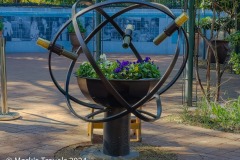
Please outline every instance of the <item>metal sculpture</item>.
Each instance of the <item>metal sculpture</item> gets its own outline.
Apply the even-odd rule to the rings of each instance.
[[[155,121],[160,118],[162,110],[160,95],[163,93],[174,84],[181,74],[185,66],[188,55],[188,43],[187,36],[184,30],[179,25],[178,27],[174,26],[166,31],[178,31],[178,40],[175,54],[170,64],[165,73],[160,80],[152,82],[147,82],[147,88],[143,95],[131,102],[123,95],[119,89],[117,89],[119,83],[127,83],[125,82],[112,82],[105,77],[99,68],[87,45],[87,44],[94,36],[98,32],[109,22],[124,39],[125,33],[116,23],[114,19],[123,14],[134,9],[141,8],[148,8],[157,10],[164,13],[174,20],[176,19],[173,13],[165,6],[161,4],[147,2],[135,0],[116,0],[112,1],[108,1],[92,5],[76,13],[76,7],[80,2],[75,3],[72,10],[72,18],[68,20],[58,32],[52,43],[40,40],[39,44],[50,50],[49,57],[49,69],[52,80],[60,92],[65,95],[68,107],[73,114],[84,121],[91,122],[104,122],[103,153],[106,155],[115,157],[120,156],[126,156],[130,154],[129,139],[129,135],[130,115],[131,113],[142,120],[149,122]],[[95,98],[95,104],[86,103],[76,98],[69,94],[69,85],[72,75],[74,65],[75,66],[78,56],[82,53],[84,53],[96,72],[99,76],[99,80],[83,79],[79,78],[78,82],[80,87],[85,96],[91,99]],[[60,86],[56,80],[53,74],[51,65],[53,52],[63,55],[73,60],[72,61],[69,68],[65,85],[65,90]],[[106,19],[101,23],[84,39],[83,38],[79,30],[77,23],[77,18],[81,17],[84,14],[94,10],[101,14]],[[71,22],[73,24],[80,46],[75,53],[69,53],[62,48],[56,45],[56,42],[58,38],[63,31]],[[172,71],[177,61],[180,51],[180,44],[183,37],[185,42],[186,52],[184,55],[183,62],[179,70],[173,79],[166,86],[162,87]],[[72,101],[76,103],[96,110],[95,112],[82,116],[75,111],[71,105]],[[141,106],[152,99],[156,99],[157,109],[157,113],[155,114],[137,109]],[[102,98],[96,99],[96,95],[91,87],[85,87],[87,86],[96,85],[98,82],[108,96]],[[112,15],[105,12],[103,8],[110,7],[116,4],[127,4],[127,7],[126,7]],[[138,60],[142,60],[142,58],[128,37],[129,44],[124,44],[127,48],[128,45]],[[156,38],[156,44],[159,44],[163,40],[162,37],[166,38],[166,36],[160,36],[160,40]],[[100,119],[93,116],[95,116],[103,113],[106,115]],[[113,98],[114,102],[107,102]],[[129,32],[127,36],[132,36]],[[132,93],[127,95],[132,97]]]

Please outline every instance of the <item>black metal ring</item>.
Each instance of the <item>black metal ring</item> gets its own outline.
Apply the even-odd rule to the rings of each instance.
[[[151,121],[156,120],[158,116],[152,116],[154,119],[150,119],[143,115],[137,109],[141,105],[148,101],[156,92],[159,94],[159,89],[163,84],[166,80],[170,74],[177,60],[179,52],[179,39],[181,36],[181,32],[185,33],[184,34],[185,40],[188,48],[188,43],[187,39],[186,34],[183,29],[179,29],[179,35],[176,52],[172,62],[162,78],[151,92],[141,100],[137,103],[132,106],[129,105],[118,93],[111,85],[109,81],[103,76],[99,76],[103,82],[108,90],[119,100],[126,109],[126,110],[119,114],[101,119],[96,120],[89,119],[90,116],[83,117],[79,115],[75,112],[71,106],[70,99],[77,103],[88,107],[102,110],[103,111],[96,111],[100,113],[100,112],[104,111],[103,107],[98,105],[88,104],[76,99],[70,95],[68,91],[69,89],[69,83],[72,72],[73,67],[76,61],[72,61],[67,76],[66,86],[65,90],[62,89],[55,79],[52,72],[51,67],[51,50],[49,56],[49,68],[51,77],[53,81],[56,86],[60,91],[62,93],[66,96],[68,106],[72,113],[78,117],[84,120],[92,122],[100,122],[109,121],[118,118],[127,114],[131,112],[140,118],[146,121]],[[96,4],[85,9],[77,13],[73,17],[72,15],[72,19],[68,20],[58,33],[53,42],[53,46],[54,45],[61,32],[72,22],[76,31],[78,39],[81,45],[77,52],[79,55],[82,47],[88,57],[89,60],[98,74],[102,75],[90,53],[88,49],[84,43],[87,42],[92,38],[94,34],[90,34],[84,41],[80,34],[76,21],[76,18],[80,16],[85,13],[95,9],[104,16],[104,13],[106,19],[105,23],[111,22],[110,18],[104,11],[99,8],[105,6],[112,4],[121,3],[125,3],[136,4],[138,5],[133,5],[121,11],[124,13],[129,9],[133,8],[137,8],[141,6],[145,6],[154,8],[163,12],[169,16],[173,19],[175,19],[175,17],[169,9],[162,5],[153,3],[141,2],[134,0],[130,1],[126,0],[121,1],[110,1]],[[178,73],[182,73],[188,55],[188,51],[187,49],[187,54],[180,69]],[[95,29],[92,33],[96,33],[100,28],[101,30],[101,25],[104,26],[103,22],[102,24]],[[170,82],[171,86],[176,80],[180,76],[178,75]],[[133,51],[138,59],[140,56],[137,52],[137,54]],[[152,115],[146,112],[144,113],[148,115]],[[115,16],[119,16],[116,13]],[[114,28],[118,30],[117,27]],[[122,32],[119,34],[124,34]],[[96,114],[91,114],[94,115]]]

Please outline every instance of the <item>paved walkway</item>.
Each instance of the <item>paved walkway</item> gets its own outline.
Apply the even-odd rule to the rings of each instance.
[[[55,87],[50,79],[47,63],[48,54],[9,54],[7,58],[8,84],[8,105],[11,111],[19,112],[21,115],[21,119],[10,121],[0,122],[0,160],[9,160],[33,158],[37,159],[52,158],[56,151],[68,145],[89,141],[86,130],[87,128],[87,123],[82,121],[71,115],[66,105],[64,97]],[[143,143],[157,145],[163,148],[174,152],[178,154],[179,159],[186,160],[210,159],[213,160],[240,160],[240,134],[227,133],[205,129],[199,127],[189,126],[168,121],[164,119],[152,123],[143,123],[142,131]],[[181,93],[182,84],[179,80],[173,87],[162,96],[164,110],[163,117],[180,111],[182,102]],[[63,86],[66,73],[65,72],[68,67],[68,61],[60,57],[56,57],[53,64],[55,71],[56,78]],[[235,97],[239,95],[240,91],[239,81],[240,77],[235,75],[226,74],[223,81],[230,79],[228,83],[223,84],[223,88],[228,90]],[[71,94],[80,98],[81,94],[76,83],[74,78],[71,83]],[[161,58],[160,63],[168,64],[170,57],[166,56]],[[86,113],[87,109],[78,109],[82,113]]]

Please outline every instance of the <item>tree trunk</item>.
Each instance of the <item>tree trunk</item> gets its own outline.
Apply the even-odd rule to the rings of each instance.
[[[236,22],[235,21],[236,28],[235,26],[236,31],[240,31],[240,20],[237,13],[240,13],[240,5],[238,2],[238,7],[236,9],[236,18],[235,16]],[[235,51],[238,55],[240,51],[240,47],[238,44],[235,48]]]
[[[220,88],[221,79],[220,74],[220,67],[218,54],[217,51],[218,53],[217,48],[216,42],[215,40],[214,49],[215,50],[214,55],[216,60],[215,65],[216,63],[216,89],[214,101],[217,102],[219,100]]]
[[[208,54],[207,59],[207,65],[206,80],[206,96],[207,96],[206,98],[209,102],[210,100],[210,80],[211,82],[210,75],[210,58],[211,58],[210,54]],[[211,47],[208,47],[208,51],[210,48]]]

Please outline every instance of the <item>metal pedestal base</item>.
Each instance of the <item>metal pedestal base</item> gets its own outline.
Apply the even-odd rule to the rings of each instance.
[[[95,159],[101,160],[99,159],[106,160],[129,160],[139,157],[139,152],[135,151],[133,151],[131,150],[129,154],[125,156],[110,156],[103,153],[102,149],[102,145],[98,146],[92,146],[81,151],[80,153],[80,157],[84,157],[85,158],[88,160],[97,160]]]
[[[1,114],[0,112],[0,121],[5,121],[14,120],[20,118],[20,114],[16,112],[10,112],[7,114]]]
[[[130,141],[130,114],[127,115],[112,121],[104,123],[103,144],[103,153],[109,156],[117,157],[118,156],[125,156],[129,154],[130,152],[130,145],[129,147]],[[105,117],[108,117],[114,115],[123,111],[125,109],[121,107],[111,107],[111,109],[105,113]]]

